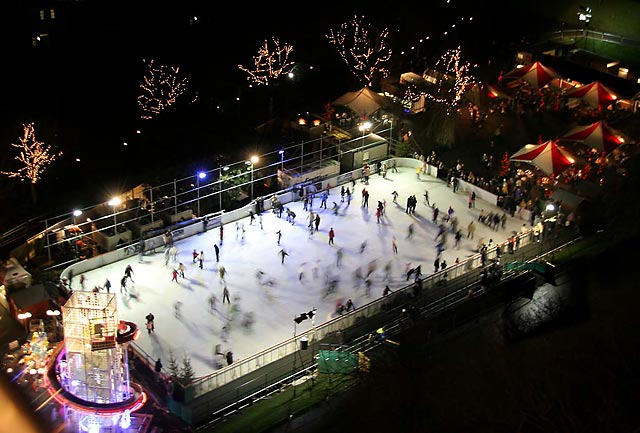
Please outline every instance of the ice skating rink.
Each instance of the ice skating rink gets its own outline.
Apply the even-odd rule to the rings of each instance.
[[[475,209],[468,209],[468,194],[462,191],[456,193],[441,180],[427,175],[418,180],[414,168],[399,168],[399,173],[389,172],[385,180],[377,174],[372,175],[367,186],[357,180],[350,205],[341,202],[340,187],[333,188],[327,201],[327,209],[321,208],[319,194],[314,198],[312,210],[320,215],[319,231],[309,236],[308,212],[303,210],[303,201],[286,204],[296,215],[293,225],[286,221],[286,212],[279,218],[269,210],[265,212],[251,224],[248,216],[239,222],[226,224],[218,264],[215,259],[214,243],[219,243],[219,227],[175,242],[178,252],[177,261],[170,260],[166,267],[163,246],[154,254],[147,253],[140,262],[138,257],[132,257],[86,273],[85,289],[102,286],[107,278],[112,282],[111,291],[118,294],[119,319],[137,322],[142,332],[135,344],[154,359],[160,358],[167,367],[170,351],[178,361],[187,355],[198,378],[226,364],[224,358],[215,354],[216,344],[224,352],[231,350],[236,361],[292,337],[294,332],[294,317],[316,308],[315,324],[326,322],[336,315],[336,304],[351,298],[356,308],[381,296],[386,284],[393,290],[406,286],[406,268],[421,265],[423,277],[433,273],[438,225],[432,223],[432,209],[424,202],[424,192],[428,189],[430,202],[440,209],[439,219],[452,207],[463,234],[459,249],[454,248],[454,235],[450,233],[441,256],[449,265],[474,254],[480,239],[502,242],[528,222],[508,216],[506,229],[495,230],[477,221],[480,210],[503,213],[496,205],[477,199]],[[120,293],[120,282],[129,263],[133,269],[133,282],[128,282],[128,292]],[[155,332],[150,334],[145,330],[145,317],[150,311],[155,315]],[[406,214],[406,202],[409,195],[416,195],[417,207],[414,215]],[[186,266],[185,277],[172,282],[172,272],[181,262]],[[372,268],[369,297],[364,281],[355,277],[359,267],[364,277]],[[377,201],[386,201],[386,211],[378,224],[376,216]],[[192,258],[193,249],[204,252],[203,270]],[[467,226],[472,219],[476,226],[475,240],[467,240]],[[311,328],[312,321],[307,319],[296,326],[298,334]],[[365,186],[370,195],[368,208],[362,206],[362,190]],[[335,232],[334,246],[328,244],[328,232],[332,226]],[[231,303],[222,303],[225,283],[229,291]],[[334,292],[327,294],[328,281],[337,281]],[[337,267],[337,251],[343,250],[342,266]],[[219,265],[226,268],[225,282],[220,280]],[[209,300],[212,294],[218,299],[213,311]],[[282,248],[288,253],[283,264],[279,253]],[[340,205],[337,215],[332,212],[333,201]],[[393,253],[392,240],[396,237],[398,252]],[[79,274],[73,282],[75,291],[79,289]],[[394,205],[392,193],[398,191],[398,203]],[[413,236],[408,239],[409,227],[413,223]],[[181,302],[178,317],[175,310],[176,302]],[[278,246],[278,230],[283,234]]]

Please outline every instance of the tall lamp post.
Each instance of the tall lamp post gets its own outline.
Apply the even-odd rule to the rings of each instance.
[[[253,201],[254,195],[253,182],[254,184],[254,164],[255,164],[259,161],[259,157],[254,155],[255,156],[251,156],[250,160],[246,162],[249,166],[251,173],[251,201]]]
[[[32,316],[33,315],[29,312],[25,312],[23,313],[19,313],[17,316],[17,318],[23,322],[25,330],[25,334],[28,336],[29,331],[28,330],[28,321]]]
[[[281,162],[281,171],[284,172],[284,155],[285,151],[283,150],[279,150],[278,152],[280,156]]]
[[[206,178],[206,173],[201,171],[200,173],[199,171],[196,177],[197,183],[197,188],[196,186],[197,192],[197,214],[199,218],[201,216],[200,209],[200,179],[202,179]]]
[[[114,226],[114,235],[118,236],[117,235],[117,225],[116,206],[118,206],[121,202],[121,201],[119,197],[113,197],[108,203],[108,205],[112,206],[113,210]]]
[[[51,317],[54,325],[56,339],[58,339],[58,316],[61,314],[59,310],[50,310],[50,309],[46,311],[47,316]]]
[[[73,224],[76,225],[76,219],[77,217],[82,215],[83,212],[80,210],[73,210],[73,214],[72,212],[73,218]]]
[[[219,187],[219,210],[222,211],[222,171],[227,171],[229,170],[229,166],[220,166],[218,167],[219,173],[218,177]]]
[[[362,130],[362,146],[360,147],[364,147],[364,144],[365,132],[370,129],[372,125],[369,121],[363,123],[358,127],[361,132]]]

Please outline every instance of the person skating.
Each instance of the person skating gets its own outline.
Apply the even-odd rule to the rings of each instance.
[[[219,274],[220,282],[225,282],[225,277],[227,272],[225,267],[222,265],[220,265],[218,269]]]
[[[134,282],[133,277],[132,279],[133,271],[131,265],[127,265],[127,266],[125,270],[125,276],[129,278],[132,282]]]
[[[229,291],[226,285],[225,285],[223,289],[223,304],[226,302],[230,304],[230,300]]]
[[[285,257],[289,255],[284,249],[282,249],[279,252],[280,257],[281,255],[281,263],[284,264],[285,258]]]
[[[177,269],[173,269],[172,272],[172,281],[176,281],[174,282],[178,283],[178,279],[179,273]]]
[[[155,320],[155,316],[150,312],[149,314],[145,316],[146,322],[146,327],[148,331],[149,335],[150,334],[154,331],[155,331],[154,320]]]
[[[181,278],[185,278],[185,274],[184,273],[185,267],[183,263],[181,262],[180,261],[178,268],[179,274]]]
[[[220,250],[217,244],[214,244],[214,250],[216,258],[216,262],[219,262],[219,258]]]
[[[334,240],[335,234],[333,227],[331,227],[329,233],[328,232],[329,240],[329,245],[333,245],[334,244]]]
[[[204,257],[204,253],[205,252],[201,251],[198,257],[199,263],[199,268],[202,269],[203,269]]]
[[[181,318],[181,308],[183,304],[181,301],[177,301],[173,304],[174,310],[174,316],[179,319]]]
[[[210,294],[212,295],[208,298],[208,302],[210,310],[212,313],[217,310],[216,309],[217,298],[214,294]]]

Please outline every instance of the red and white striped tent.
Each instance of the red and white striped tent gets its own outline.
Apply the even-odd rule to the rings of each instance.
[[[577,98],[596,108],[601,107],[606,107],[615,102],[619,97],[611,90],[598,81],[595,81],[591,83],[583,86],[573,88],[566,91],[565,96],[568,98]]]
[[[598,121],[589,125],[585,125],[577,126],[561,137],[560,139],[581,142],[590,147],[609,153],[618,146],[624,143],[624,139],[619,133],[609,126],[603,121]]]
[[[534,88],[539,88],[543,87],[556,78],[562,77],[557,72],[550,68],[541,64],[540,62],[536,61],[536,62],[520,67],[514,68],[503,76],[504,79],[516,79],[525,81],[530,84]]]
[[[549,140],[541,144],[528,144],[516,152],[509,159],[512,161],[526,162],[534,165],[547,175],[552,175],[560,173],[566,167],[575,163],[575,158],[572,154],[552,140]]]

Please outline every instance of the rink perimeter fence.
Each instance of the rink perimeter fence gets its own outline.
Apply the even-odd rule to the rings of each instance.
[[[312,329],[217,370],[208,375],[198,378],[184,388],[181,402],[172,402],[172,411],[191,423],[203,422],[215,411],[259,389],[267,388],[291,373],[290,359],[300,354],[301,340],[306,341],[313,350],[322,342],[332,340],[346,330],[361,327],[366,323],[369,327],[376,324],[376,318],[380,318],[390,305],[410,295],[415,285],[411,284],[385,297],[377,299],[350,312],[339,316],[325,323],[314,325]],[[304,176],[304,181],[292,185],[283,190],[261,197],[238,209],[227,212],[222,210],[176,223],[170,230],[175,241],[246,218],[249,212],[257,213],[271,209],[270,197],[275,195],[283,205],[301,199],[303,192],[313,192],[350,183],[362,179],[362,167],[342,174],[328,158],[326,162],[315,161],[316,175]],[[155,236],[147,237],[142,244],[138,241],[88,259],[69,264],[60,274],[60,281],[68,280],[70,275],[79,275],[83,273],[149,250],[151,244],[162,249],[162,236],[167,229],[156,230]],[[421,288],[436,309],[447,308],[452,305],[452,299],[445,282],[459,277],[482,266],[481,254],[477,253],[445,271],[420,279]],[[497,196],[464,181],[460,181],[459,189],[469,194],[474,190],[478,199],[497,204]],[[388,146],[387,153],[382,159],[389,164],[393,161],[398,168],[408,168],[413,171],[425,165],[415,158],[389,158]],[[133,342],[132,347],[137,356],[152,368],[156,360]],[[517,234],[520,246],[525,246],[532,241],[530,232]],[[437,167],[426,164],[425,175],[443,178]],[[507,249],[503,242],[487,252],[486,260],[495,259],[497,248]],[[526,222],[529,218],[528,210],[518,209],[516,216]],[[280,159],[278,176],[285,176],[284,161]],[[303,371],[302,366],[311,364],[310,359],[300,359],[300,375]],[[265,375],[259,371],[269,365],[274,373]],[[371,174],[376,173],[376,165],[371,163]],[[173,214],[178,215],[177,205]],[[218,186],[216,193],[223,191]],[[109,214],[108,219],[117,217]]]

